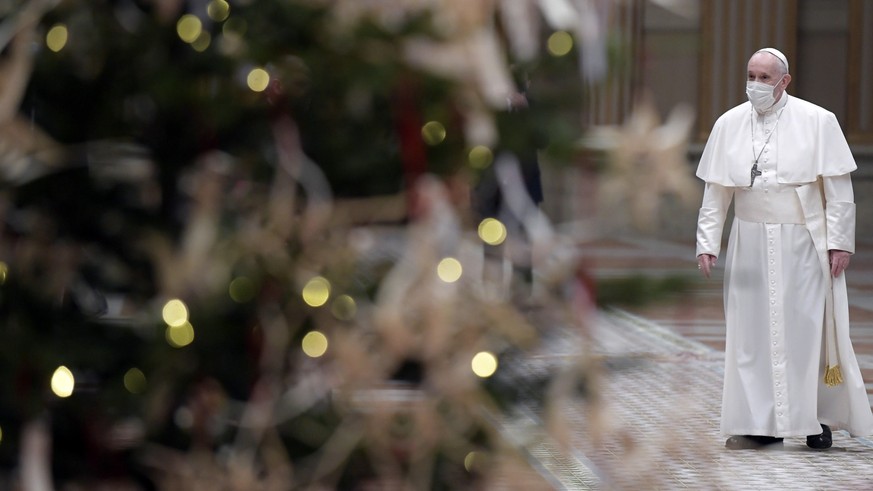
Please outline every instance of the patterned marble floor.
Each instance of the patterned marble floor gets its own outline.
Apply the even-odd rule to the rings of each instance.
[[[526,435],[526,448],[556,489],[720,489],[724,490],[819,489],[856,490],[873,489],[873,441],[867,438],[852,438],[842,431],[834,433],[834,446],[825,452],[808,449],[803,438],[786,438],[784,449],[769,451],[726,451],[718,429],[723,365],[724,325],[721,298],[721,269],[712,280],[693,280],[692,289],[651,304],[606,311],[600,317],[591,345],[605,367],[596,411],[582,403],[564,405],[558,418],[565,427],[563,441],[532,437],[530,431],[545,417],[542,410],[533,408],[507,423],[507,431]],[[591,273],[597,278],[622,277],[641,273],[646,276],[697,274],[692,247],[661,241],[630,238],[582,244]],[[873,243],[862,243],[854,257],[848,279],[851,308],[853,342],[868,385],[868,396],[873,390]],[[571,333],[563,333],[549,342],[539,362],[544,366],[560,364],[582,342]]]

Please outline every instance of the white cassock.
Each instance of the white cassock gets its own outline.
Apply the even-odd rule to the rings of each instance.
[[[873,434],[873,415],[849,336],[848,304],[844,274],[832,279],[828,272],[827,249],[854,252],[855,208],[850,173],[857,167],[835,116],[822,108],[784,93],[776,105],[763,115],[753,110],[749,101],[724,113],[714,125],[696,174],[707,183],[698,221],[697,252],[719,256],[723,230],[729,205],[734,202],[734,215],[725,260],[724,302],[727,330],[721,431],[728,435],[804,436],[821,433],[820,422],[857,436]],[[826,364],[839,365],[844,381],[832,387],[824,383]],[[759,174],[752,181],[751,170],[756,158]]]

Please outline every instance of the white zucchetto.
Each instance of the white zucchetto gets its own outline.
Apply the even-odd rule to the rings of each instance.
[[[771,47],[767,47],[758,50],[754,53],[765,52],[773,55],[779,59],[785,67],[786,73],[789,72],[789,65],[786,57],[783,53],[776,49]]]

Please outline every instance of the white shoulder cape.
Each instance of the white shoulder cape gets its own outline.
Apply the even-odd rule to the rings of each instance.
[[[846,140],[834,114],[816,105],[784,93],[783,97],[788,97],[773,139],[769,144],[777,146],[777,181],[782,184],[799,184],[815,182],[819,176],[838,176],[854,171],[857,167]],[[730,187],[750,186],[751,181],[750,172],[753,162],[751,142],[751,104],[746,102],[725,112],[715,123],[700,160],[696,175],[704,181]]]

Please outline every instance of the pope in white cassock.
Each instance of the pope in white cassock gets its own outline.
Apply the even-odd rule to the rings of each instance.
[[[775,48],[763,48],[752,55],[748,63],[747,102],[728,110],[716,121],[702,155],[696,175],[706,183],[697,229],[697,264],[707,278],[720,255],[722,233],[731,200],[734,205],[734,217],[725,256],[724,303],[727,329],[721,431],[729,437],[725,445],[730,449],[766,448],[782,445],[783,437],[806,436],[807,445],[820,450],[832,446],[831,429],[843,429],[853,436],[873,434],[873,415],[849,336],[848,304],[844,271],[854,250],[855,206],[850,174],[857,167],[834,113],[785,92],[791,80],[787,58]]]

